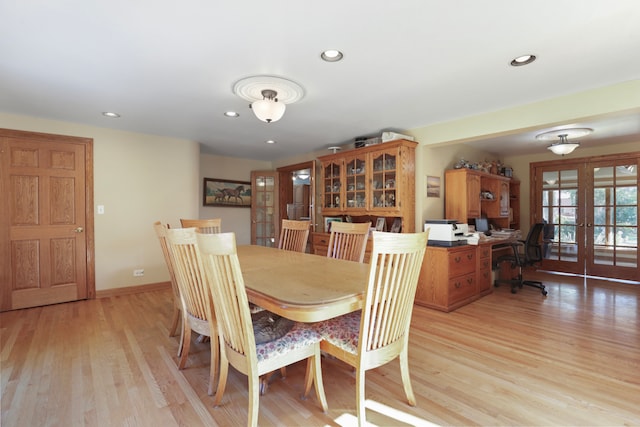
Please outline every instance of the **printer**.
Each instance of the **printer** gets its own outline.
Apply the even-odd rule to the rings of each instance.
[[[468,224],[458,223],[457,220],[443,219],[434,219],[430,220],[426,220],[424,226],[425,231],[429,228],[429,236],[428,245],[433,246],[442,246],[447,247],[463,245],[467,245],[466,235],[469,233]]]

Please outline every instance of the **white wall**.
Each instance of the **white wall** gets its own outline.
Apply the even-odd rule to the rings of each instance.
[[[272,162],[218,156],[207,154],[200,154],[199,177],[199,193],[200,197],[199,206],[199,218],[222,218],[222,230],[225,232],[236,232],[236,244],[250,244],[251,240],[251,235],[250,208],[219,207],[209,206],[203,206],[202,202],[203,188],[203,178],[215,178],[229,180],[250,181],[250,175],[252,170],[272,170]]]

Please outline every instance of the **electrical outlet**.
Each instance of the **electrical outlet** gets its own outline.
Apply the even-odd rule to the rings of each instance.
[[[140,277],[144,276],[144,269],[136,269],[134,270],[133,271],[133,276],[136,277]]]

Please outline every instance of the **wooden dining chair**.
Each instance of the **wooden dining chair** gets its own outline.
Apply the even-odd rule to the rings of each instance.
[[[211,218],[209,219],[180,219],[181,225],[184,228],[188,228],[193,227],[197,228],[198,232],[208,234],[214,234],[221,233],[222,231],[221,223],[222,219],[220,218]]]
[[[371,223],[360,223],[332,222],[328,248],[327,257],[353,261],[363,263]]]
[[[349,314],[315,324],[316,330],[322,335],[321,350],[345,362],[356,369],[356,409],[359,426],[365,426],[365,372],[385,364],[399,356],[402,381],[409,405],[415,406],[415,400],[410,381],[408,362],[408,341],[411,317],[416,289],[426,248],[429,231],[421,233],[395,233],[373,232],[373,246],[368,283],[366,288],[363,309]]]
[[[321,373],[320,352],[320,336],[315,330],[304,324],[296,323],[284,337],[267,343],[256,345],[255,339],[245,286],[238,258],[234,233],[198,234],[197,238],[208,279],[215,301],[215,310],[219,329],[220,351],[220,373],[214,405],[219,406],[225,390],[229,364],[248,377],[249,393],[248,426],[257,426],[258,417],[260,386],[260,377],[279,368],[302,360],[307,359],[304,396],[309,394],[312,383],[314,383],[316,394],[322,408],[326,413],[327,407]]]
[[[307,243],[309,234],[310,225],[310,221],[292,220],[283,219],[282,222],[278,248],[291,251],[302,252],[306,252]]]
[[[182,304],[180,296],[180,293],[174,270],[174,264],[170,250],[168,246],[166,235],[167,234],[168,226],[163,224],[159,221],[156,221],[153,225],[160,244],[161,248],[169,273],[173,297],[173,303],[174,309],[171,322],[169,329],[169,336],[174,336],[176,335],[179,323],[182,316]],[[180,340],[178,348],[178,357],[180,357],[183,345],[184,333],[184,328],[180,328]]]
[[[174,263],[175,273],[182,303],[183,321],[183,340],[178,369],[184,369],[188,358],[191,341],[192,330],[201,336],[210,337],[211,353],[211,362],[208,395],[213,395],[213,386],[219,363],[219,345],[217,337],[217,326],[210,288],[206,281],[206,277],[197,243],[195,228],[166,229],[168,243]]]

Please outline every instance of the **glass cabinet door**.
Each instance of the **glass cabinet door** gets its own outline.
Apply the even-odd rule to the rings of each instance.
[[[363,210],[367,207],[366,186],[366,156],[364,156],[345,158],[345,184],[346,210],[351,211]]]
[[[252,244],[270,247],[278,246],[276,237],[279,235],[279,226],[278,203],[277,197],[278,193],[278,181],[276,172],[264,172],[254,171],[251,174],[252,188],[252,210],[251,214],[252,224],[252,229],[251,238]]]
[[[398,197],[396,183],[397,151],[392,150],[373,154],[372,159],[372,176],[370,193],[372,194],[370,208],[373,210],[396,210]]]
[[[323,195],[322,202],[323,211],[331,211],[338,212],[341,208],[341,195],[342,185],[341,181],[342,161],[338,160],[327,162],[322,165],[323,169],[322,178],[323,176],[322,191]]]

